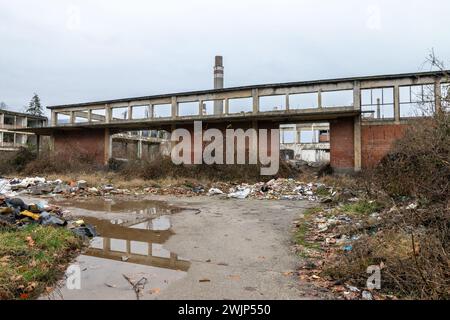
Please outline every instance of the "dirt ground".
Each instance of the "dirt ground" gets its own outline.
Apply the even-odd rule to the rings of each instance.
[[[144,266],[128,262],[100,259],[84,255],[79,256],[75,262],[81,266],[83,290],[69,290],[63,285],[49,299],[136,299],[135,293],[122,275],[133,274],[138,278],[145,277],[149,280],[142,292],[141,299],[191,299],[195,300],[208,299],[322,299],[333,298],[330,294],[309,283],[301,282],[295,272],[302,259],[291,250],[293,221],[301,217],[304,210],[317,204],[307,201],[257,200],[246,199],[241,200],[202,196],[198,197],[146,196],[144,200],[157,200],[186,210],[169,215],[171,229],[174,233],[161,247],[162,252],[173,253],[189,261],[191,265],[187,271],[162,269],[152,266]],[[127,217],[130,213],[105,212],[100,208],[91,211],[84,208],[68,207],[72,215],[85,217],[89,216],[107,220]]]
[[[185,211],[174,215],[172,221],[175,234],[165,244],[166,248],[190,259],[191,266],[186,276],[175,282],[162,292],[158,299],[305,299],[330,298],[327,294],[307,283],[301,283],[294,274],[300,258],[290,250],[292,222],[301,215],[304,210],[315,204],[305,201],[222,200],[212,197],[181,198],[167,197],[158,197],[155,199],[164,200],[179,206],[198,209],[199,213],[195,214],[191,211]],[[206,282],[200,280],[211,280]]]

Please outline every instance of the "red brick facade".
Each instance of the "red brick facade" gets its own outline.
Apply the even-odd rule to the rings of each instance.
[[[363,125],[361,129],[362,151],[362,168],[369,168],[374,166],[388,153],[394,142],[396,140],[400,138],[404,135],[407,125],[401,124],[388,124],[384,125]]]
[[[104,164],[105,152],[105,129],[97,129],[93,130],[85,129],[86,130],[63,131],[55,132],[54,137],[54,149],[59,155],[64,155],[68,158],[72,155],[86,154],[94,158],[97,163]]]
[[[330,155],[331,165],[334,169],[341,170],[353,170],[354,166],[354,118],[341,118],[343,119],[334,120],[330,122]]]

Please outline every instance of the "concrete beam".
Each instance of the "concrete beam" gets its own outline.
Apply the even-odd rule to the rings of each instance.
[[[394,88],[394,120],[396,123],[400,123],[400,90],[399,85],[395,85]]]
[[[362,153],[361,132],[361,116],[356,116],[354,122],[354,168],[355,172],[360,172],[362,168]]]

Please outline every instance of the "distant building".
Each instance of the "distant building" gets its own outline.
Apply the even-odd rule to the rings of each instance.
[[[302,160],[308,162],[317,162],[326,163],[330,162],[330,127],[329,123],[304,123],[300,124],[284,124],[280,125],[280,135],[281,151],[285,156],[288,159]]]
[[[36,116],[24,113],[15,112],[7,110],[0,109],[0,151],[15,151],[30,144],[32,145],[36,145],[37,139],[33,133],[16,131],[10,131],[14,129],[44,127],[47,125],[47,118],[42,116]]]

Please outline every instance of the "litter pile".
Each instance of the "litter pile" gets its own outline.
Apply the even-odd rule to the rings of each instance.
[[[63,195],[67,197],[82,196],[100,196],[112,194],[130,194],[131,191],[124,189],[117,189],[113,186],[109,184],[103,185],[97,188],[95,187],[89,187],[87,182],[84,180],[65,182],[59,179],[52,181],[41,177],[27,178],[21,179],[15,178],[11,180],[0,179],[0,193],[8,196],[13,197],[23,193],[29,194],[34,196],[47,195]]]
[[[260,182],[253,184],[242,183],[237,185],[223,182],[214,183],[208,186],[186,184],[180,185],[158,186],[144,187],[131,189],[119,189],[110,184],[93,187],[88,186],[87,182],[83,180],[66,182],[58,179],[53,181],[38,177],[32,178],[5,180],[0,179],[0,194],[4,194],[10,197],[14,197],[23,193],[35,196],[47,195],[52,196],[60,195],[66,197],[81,197],[117,195],[132,195],[147,194],[170,195],[186,196],[188,197],[205,195],[212,196],[221,196],[225,198],[246,199],[246,198],[272,200],[299,200],[320,201],[325,202],[336,194],[336,190],[321,183],[307,183],[292,179],[274,179],[267,182]]]
[[[383,295],[378,292],[364,288],[358,288],[348,283],[342,283],[332,280],[327,274],[323,272],[326,265],[338,258],[351,253],[354,249],[354,244],[365,236],[374,234],[379,232],[379,224],[382,217],[382,211],[375,209],[365,213],[360,212],[356,213],[349,209],[363,203],[372,204],[372,201],[362,200],[355,197],[347,200],[345,204],[341,203],[334,207],[312,209],[309,213],[305,213],[304,217],[294,223],[297,234],[296,239],[297,245],[294,246],[294,250],[299,254],[305,258],[299,270],[299,279],[313,282],[317,285],[328,289],[344,299],[352,300],[357,299],[367,300],[382,299],[393,299],[393,296]]]
[[[250,185],[251,184],[243,184],[229,188],[227,196],[229,198],[243,199],[248,198],[271,200],[303,200],[316,201],[323,200],[331,196],[335,193],[333,189],[328,187],[321,183],[306,183],[292,179],[273,179],[266,183],[262,182]],[[211,188],[207,194],[211,196],[224,194],[224,192],[217,188]]]
[[[10,225],[20,227],[34,223],[48,226],[63,227],[70,229],[74,233],[84,238],[91,238],[96,236],[96,230],[90,225],[85,224],[83,220],[69,221],[63,217],[66,212],[62,211],[60,207],[48,204],[45,200],[38,203],[26,204],[21,198],[10,198],[0,195],[0,225]]]

